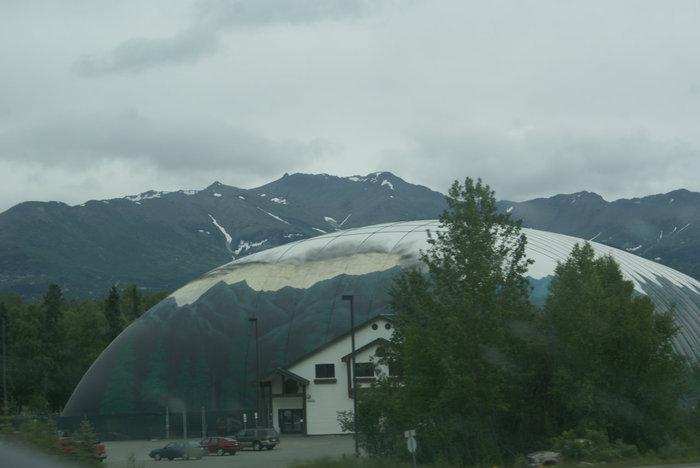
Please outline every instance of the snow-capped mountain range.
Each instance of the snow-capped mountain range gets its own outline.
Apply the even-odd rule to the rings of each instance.
[[[216,267],[245,255],[300,239],[349,228],[396,221],[437,218],[446,207],[444,195],[422,186],[410,184],[388,171],[342,178],[329,175],[292,174],[255,189],[241,189],[216,182],[201,191],[147,192],[116,199],[92,201],[76,206],[55,202],[27,202],[19,204],[0,214],[0,295],[15,291],[26,300],[40,300],[51,282],[58,283],[67,298],[104,298],[112,284],[122,285],[135,284],[147,293],[175,289]],[[700,278],[700,194],[679,189],[668,194],[608,202],[596,194],[585,192],[523,202],[499,201],[500,209],[523,221],[523,226],[591,239],[664,263],[696,278]]]

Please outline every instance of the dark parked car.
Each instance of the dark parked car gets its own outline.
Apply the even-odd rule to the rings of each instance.
[[[186,460],[190,458],[194,458],[201,459],[205,453],[205,449],[198,443],[193,441],[186,441],[174,441],[170,442],[165,446],[161,448],[152,450],[148,455],[156,460],[160,460],[164,458],[171,460],[175,458],[182,458]]]
[[[223,455],[228,452],[231,455],[235,455],[237,451],[241,449],[241,444],[235,439],[227,437],[212,437],[201,440],[200,444],[208,453],[215,453],[218,455]]]
[[[240,443],[242,447],[249,447],[255,450],[260,450],[264,448],[271,450],[279,443],[279,434],[275,429],[269,428],[263,429],[260,428],[256,429],[245,429],[238,432],[236,438]]]

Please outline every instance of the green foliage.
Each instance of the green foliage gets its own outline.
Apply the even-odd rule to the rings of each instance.
[[[595,258],[592,246],[585,244],[574,248],[566,262],[559,265],[551,282],[542,318],[547,340],[543,356],[549,366],[541,377],[547,384],[547,401],[543,409],[554,431],[579,430],[605,431],[609,440],[619,439],[636,444],[643,449],[663,446],[668,434],[676,431],[680,418],[680,400],[687,393],[688,368],[684,358],[674,353],[671,342],[678,330],[673,318],[673,309],[656,313],[649,297],[635,294],[633,284],[623,279],[619,267],[610,256]]]
[[[456,182],[449,191],[448,209],[440,218],[444,231],[429,234],[429,249],[421,255],[424,270],[405,271],[398,275],[390,292],[392,310],[396,315],[395,333],[383,359],[400,378],[380,378],[371,389],[360,393],[358,412],[360,445],[372,456],[408,457],[402,431],[415,428],[419,449],[416,454],[421,463],[440,461],[461,466],[512,463],[518,453],[528,453],[555,443],[570,459],[606,462],[653,450],[679,452],[695,440],[692,419],[680,404],[691,380],[686,359],[673,352],[672,341],[678,330],[672,310],[655,311],[652,300],[635,292],[633,283],[624,280],[619,267],[610,255],[596,259],[591,245],[576,246],[564,263],[559,264],[551,281],[543,310],[537,314],[529,299],[529,285],[524,276],[531,261],[525,258],[526,241],[519,224],[496,212],[494,195],[488,186],[467,178],[463,186]],[[341,423],[349,424],[352,414],[339,414]]]
[[[107,343],[108,343],[115,339],[124,327],[124,320],[121,312],[120,303],[120,296],[114,284],[110,289],[108,297],[105,300],[105,317],[108,325],[106,339]]]
[[[525,273],[530,262],[525,258],[525,238],[520,231],[520,225],[496,210],[494,193],[486,184],[466,178],[464,185],[454,182],[447,199],[448,208],[439,219],[444,230],[429,234],[429,249],[420,256],[429,276],[417,270],[402,272],[390,292],[392,309],[396,315],[396,330],[393,340],[394,351],[389,351],[385,360],[402,376],[401,384],[386,379],[375,387],[374,392],[383,398],[380,403],[370,394],[363,396],[359,416],[362,425],[363,443],[372,454],[397,453],[403,430],[416,428],[422,447],[417,456],[423,461],[444,460],[455,464],[501,463],[500,435],[509,404],[506,399],[518,340],[508,333],[509,324],[527,320],[532,316]]]
[[[18,433],[21,438],[18,442],[29,445],[42,452],[48,455],[56,457],[61,457],[65,456],[64,450],[58,443],[58,431],[55,420],[50,419],[43,421],[38,419],[34,419],[20,426]]]
[[[70,458],[75,458],[80,464],[87,466],[99,466],[100,462],[95,453],[95,444],[99,443],[94,431],[93,426],[87,418],[83,418],[83,419],[78,430],[73,436],[75,443],[75,448]]]
[[[633,458],[638,456],[638,450],[636,446],[624,443],[620,440],[610,441],[606,433],[599,431],[586,430],[581,436],[577,436],[574,430],[565,432],[552,440],[552,445],[553,449],[559,451],[567,462],[578,461],[582,461],[592,463],[609,463],[617,460]]]

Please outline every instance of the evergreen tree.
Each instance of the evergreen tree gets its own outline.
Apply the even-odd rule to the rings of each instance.
[[[189,356],[186,356],[181,369],[176,378],[176,391],[181,400],[182,406],[181,408],[173,408],[174,411],[190,410],[194,409],[191,404],[192,399],[191,394],[192,383],[193,379],[191,366],[191,362]]]
[[[64,302],[61,289],[56,283],[51,283],[48,288],[47,292],[43,298],[43,303],[47,328],[55,327],[62,316],[62,307]]]
[[[207,361],[204,346],[201,346],[199,355],[193,374],[190,396],[190,408],[194,409],[198,409],[202,406],[209,407],[211,402],[210,394],[211,390],[209,365]]]
[[[96,457],[95,444],[97,444],[98,440],[92,425],[87,417],[83,417],[79,428],[76,434],[74,434],[75,448],[71,455],[81,466],[100,466],[100,459]]]
[[[167,380],[168,370],[165,351],[163,345],[162,337],[158,342],[157,348],[151,356],[148,363],[148,371],[141,388],[141,398],[142,406],[151,412],[155,413],[160,411],[163,407],[167,406],[168,388],[168,384]]]
[[[127,286],[122,292],[121,300],[122,312],[124,318],[127,324],[129,324],[138,318],[142,314],[141,303],[143,299],[142,293],[135,284]]]
[[[107,327],[108,325],[106,340],[108,343],[114,340],[124,328],[124,322],[120,307],[120,296],[115,285],[113,285],[110,290],[108,297],[105,300],[105,317],[107,321]]]
[[[99,410],[99,415],[124,414],[132,414],[136,412],[135,397],[135,388],[134,369],[135,355],[132,344],[134,337],[130,337],[122,350],[118,356],[110,374],[110,377],[104,394],[102,398]]]

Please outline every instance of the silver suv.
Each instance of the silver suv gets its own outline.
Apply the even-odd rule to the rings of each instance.
[[[251,429],[244,429],[238,432],[235,437],[240,443],[242,448],[247,447],[253,448],[254,450],[258,451],[264,448],[271,451],[279,442],[279,434],[275,429],[269,428],[253,428]]]

